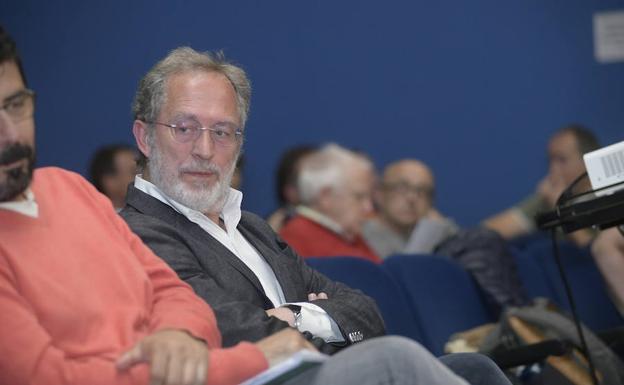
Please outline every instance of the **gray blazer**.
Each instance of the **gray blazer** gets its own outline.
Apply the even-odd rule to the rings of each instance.
[[[273,307],[255,274],[237,257],[208,233],[169,206],[130,185],[125,207],[120,213],[131,228],[154,252],[168,263],[215,311],[224,346],[231,346],[241,341],[256,341],[288,326],[286,322],[266,315],[265,310]],[[340,328],[348,344],[385,334],[384,323],[374,300],[360,292],[330,279],[309,267],[302,260],[270,227],[262,218],[244,211],[237,228],[265,259],[273,270],[282,288],[287,302],[306,302],[308,293],[326,292],[330,299],[313,301],[332,317]]]

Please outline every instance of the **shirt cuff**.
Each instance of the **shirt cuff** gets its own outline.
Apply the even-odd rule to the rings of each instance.
[[[344,342],[345,340],[336,322],[327,314],[325,310],[318,306],[308,302],[296,302],[294,303],[287,303],[280,305],[283,307],[290,305],[296,305],[301,307],[301,323],[297,330],[302,332],[307,331],[318,337],[322,338],[326,342]]]

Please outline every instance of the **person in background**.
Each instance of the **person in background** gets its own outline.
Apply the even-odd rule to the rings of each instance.
[[[506,239],[511,239],[530,234],[536,231],[535,218],[538,213],[554,209],[557,201],[565,189],[586,171],[583,159],[584,154],[598,149],[600,146],[594,134],[588,129],[580,125],[572,124],[559,129],[552,137],[548,145],[549,170],[547,175],[541,180],[536,189],[535,193],[513,207],[486,219],[483,224],[499,233]],[[578,246],[582,247],[589,245],[596,232],[586,229],[569,234],[568,238]],[[590,186],[587,179],[582,179],[573,191],[577,193],[588,190]]]
[[[244,155],[241,154],[237,160],[234,173],[232,177],[231,186],[234,189],[241,191],[243,182],[243,172],[245,163],[244,159]]]
[[[297,214],[280,231],[281,237],[303,257],[353,256],[363,258],[379,264],[381,260],[362,238],[361,232],[363,224],[372,212],[372,192],[375,179],[373,164],[365,156],[346,149],[336,144],[331,143],[324,146],[313,154],[307,156],[301,163],[297,187],[301,204],[297,208]]]
[[[366,222],[363,229],[364,238],[383,259],[398,254],[434,254],[455,260],[474,276],[475,280],[483,290],[493,315],[497,315],[505,306],[520,306],[528,302],[507,243],[494,231],[481,227],[461,229],[451,220],[441,215],[434,205],[435,180],[433,174],[427,165],[420,161],[412,159],[404,159],[387,165],[375,193],[375,200],[378,214]]]
[[[275,190],[277,194],[277,199],[280,206],[277,210],[270,215],[267,221],[272,228],[277,232],[295,215],[295,208],[300,202],[299,195],[297,189],[297,182],[301,161],[306,156],[314,152],[315,147],[308,145],[299,145],[291,148],[284,152],[280,158],[276,172],[275,179]]]
[[[98,148],[92,158],[89,169],[90,180],[96,189],[108,197],[117,211],[121,210],[125,204],[125,198],[128,186],[134,179],[137,169],[136,161],[137,157],[136,149],[128,145],[122,144],[114,144]]]
[[[607,284],[613,301],[622,316],[624,316],[624,234],[621,226],[601,231],[594,241],[591,246],[591,253],[597,266],[602,274]]]
[[[363,236],[367,242],[382,259],[395,254],[405,253],[410,254],[426,254],[431,253],[445,240],[457,233],[458,227],[452,220],[441,215],[434,206],[434,198],[435,184],[433,174],[427,165],[420,161],[413,159],[404,159],[388,165],[385,169],[375,191],[374,197],[377,215],[367,220],[363,228]]]

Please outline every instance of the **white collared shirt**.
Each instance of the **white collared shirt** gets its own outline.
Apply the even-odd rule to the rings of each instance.
[[[25,192],[26,200],[15,201],[1,202],[0,205],[0,209],[3,209],[17,212],[24,215],[34,218],[38,218],[38,205],[35,199],[34,194],[29,187]]]
[[[136,175],[134,184],[136,188],[168,205],[192,222],[198,225],[205,231],[216,239],[241,260],[258,278],[267,296],[276,308],[293,304],[301,306],[301,320],[300,331],[308,331],[328,342],[345,341],[337,324],[322,308],[309,302],[297,303],[286,303],[282,288],[270,266],[254,247],[247,241],[237,228],[241,217],[241,205],[243,193],[231,187],[220,215],[225,227],[226,231],[202,213],[196,210],[187,207],[169,197],[153,184],[143,179],[141,175]]]

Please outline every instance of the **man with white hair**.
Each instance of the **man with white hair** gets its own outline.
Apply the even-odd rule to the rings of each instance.
[[[298,181],[298,189],[302,205],[296,209],[298,214],[281,229],[280,234],[301,256],[308,257],[351,256],[365,258],[378,264],[381,260],[366,243],[361,235],[362,225],[372,211],[372,191],[374,183],[374,167],[366,157],[334,144],[329,144],[303,160]]]

